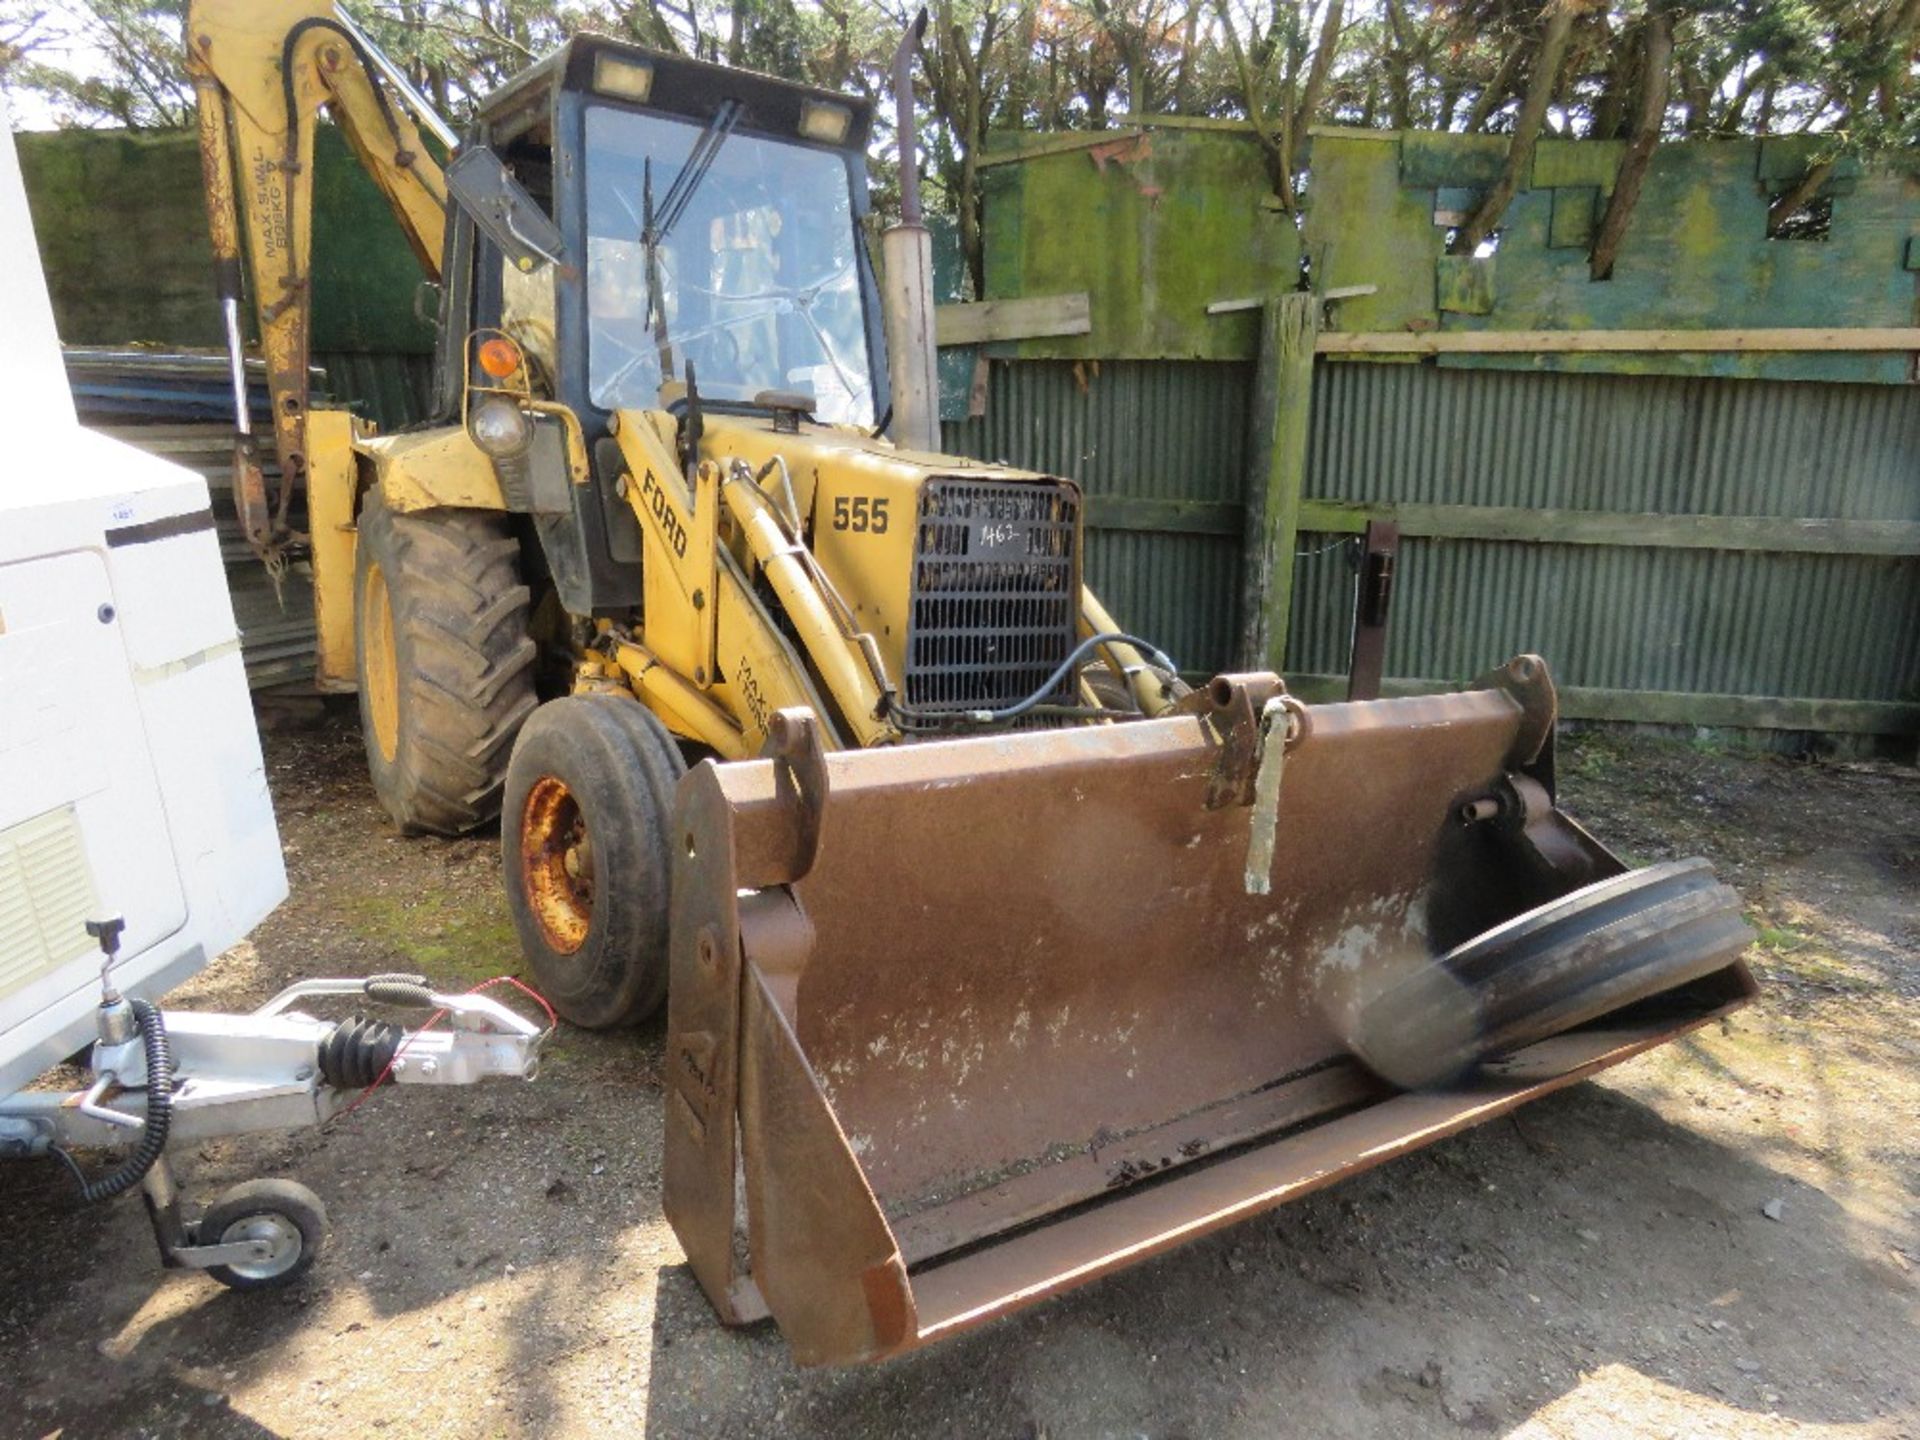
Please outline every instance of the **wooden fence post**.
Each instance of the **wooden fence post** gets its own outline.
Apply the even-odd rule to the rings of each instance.
[[[1239,669],[1281,671],[1284,665],[1299,514],[1306,470],[1315,347],[1319,332],[1321,301],[1315,294],[1298,291],[1269,300],[1264,305],[1249,432],[1249,466],[1243,560]]]

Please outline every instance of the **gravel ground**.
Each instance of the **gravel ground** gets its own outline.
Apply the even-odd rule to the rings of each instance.
[[[379,1098],[324,1132],[210,1145],[180,1157],[181,1180],[198,1200],[252,1175],[289,1175],[320,1192],[333,1214],[331,1246],[297,1292],[244,1296],[157,1268],[137,1203],[77,1209],[54,1166],[15,1168],[0,1272],[0,1436],[1026,1436],[1506,1435],[1920,1436],[1920,776],[1913,769],[1735,756],[1705,746],[1589,734],[1563,748],[1563,799],[1634,862],[1705,853],[1745,895],[1762,938],[1752,955],[1766,994],[1726,1024],[1290,1207],[926,1353],[852,1372],[799,1371],[770,1327],[730,1333],[713,1322],[660,1211],[661,1026],[612,1037],[563,1032],[538,1083]],[[417,968],[452,986],[512,969],[518,959],[497,881],[496,842],[398,840],[367,790],[351,717],[339,711],[266,740],[294,896],[256,935],[174,998],[176,1004],[245,1006],[299,975]]]

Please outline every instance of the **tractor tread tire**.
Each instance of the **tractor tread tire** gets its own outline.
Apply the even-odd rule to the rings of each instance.
[[[392,612],[398,704],[398,741],[391,761],[379,752],[362,658],[361,715],[375,790],[402,833],[458,836],[497,818],[511,743],[537,704],[533,681],[538,649],[529,633],[530,592],[519,576],[519,543],[508,530],[508,516],[485,511],[446,508],[403,514],[389,508],[378,490],[370,494],[360,514],[356,595],[362,594],[366,564],[377,561],[384,573]],[[362,606],[356,602],[356,627],[363,626]],[[355,639],[364,653],[364,630]]]

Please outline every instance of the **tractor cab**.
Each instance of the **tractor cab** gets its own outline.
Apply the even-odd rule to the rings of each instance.
[[[575,39],[488,99],[446,177],[450,192],[437,371],[439,414],[474,425],[471,394],[490,385],[476,337],[503,333],[518,345],[531,397],[558,404],[535,422],[529,459],[495,464],[511,508],[531,515],[542,563],[568,612],[614,615],[640,603],[643,541],[634,511],[618,494],[624,467],[611,435],[619,413],[682,407],[687,388],[696,388],[705,411],[812,416],[813,420],[872,428],[888,407],[882,309],[861,223],[868,209],[865,151],[872,109],[860,99],[585,35]],[[575,421],[589,459],[589,485],[567,485],[564,428]]]
[[[593,37],[579,37],[485,101],[466,150],[489,150],[521,193],[505,244],[475,230],[474,207],[458,206],[447,244],[443,386],[458,386],[471,333],[497,327],[521,344],[538,388],[579,415],[590,445],[616,411],[658,408],[663,384],[684,383],[691,365],[703,403],[716,408],[755,408],[759,396],[804,399],[817,420],[871,427],[885,408],[886,371],[879,299],[861,223],[868,209],[865,151],[872,112],[864,100]]]

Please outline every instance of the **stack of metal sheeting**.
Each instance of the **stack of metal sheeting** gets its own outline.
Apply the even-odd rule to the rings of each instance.
[[[311,569],[304,561],[289,567],[278,594],[267,572],[244,541],[232,497],[233,392],[225,354],[195,351],[68,348],[67,369],[81,423],[204,475],[208,482],[250,684],[255,689],[312,682],[315,652]],[[270,494],[278,480],[263,365],[249,360],[249,397]],[[295,494],[290,519],[295,529],[305,530],[304,495]],[[322,389],[325,377],[316,369],[312,386]]]

